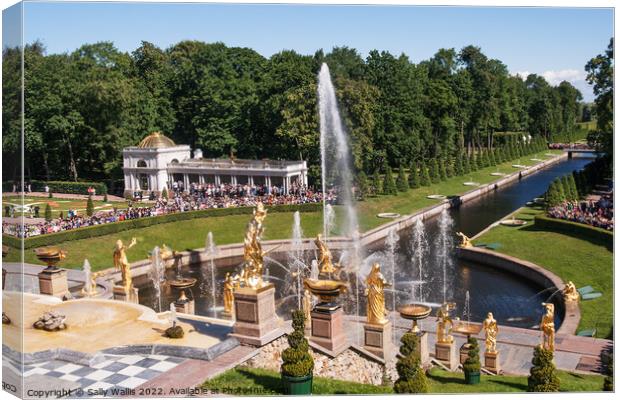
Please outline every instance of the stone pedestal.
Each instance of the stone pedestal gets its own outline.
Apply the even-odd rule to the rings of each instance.
[[[125,287],[117,285],[113,287],[113,295],[115,300],[125,301],[127,302],[139,304],[138,289],[133,287],[132,287],[129,293],[125,292]]]
[[[379,357],[386,359],[390,357],[393,351],[392,338],[392,325],[390,321],[388,321],[384,324],[372,324],[366,323],[364,326],[364,348]]]
[[[334,309],[317,309],[317,307],[312,311],[311,316],[312,321],[311,326],[311,335],[309,340],[327,349],[336,354],[338,354],[343,351],[348,347],[345,333],[343,327],[344,312],[340,306]]]
[[[40,293],[45,295],[49,295],[61,298],[69,294],[67,278],[67,271],[62,269],[46,269],[38,274]]]
[[[417,335],[419,339],[419,355],[421,362],[421,366],[426,366],[430,364],[430,360],[428,340],[428,332],[418,332]]]
[[[443,363],[449,370],[454,370],[458,367],[458,363],[459,359],[457,355],[456,346],[454,342],[450,343],[435,343],[435,358],[439,361]]]
[[[195,304],[194,300],[192,300],[185,298],[187,299],[179,299],[176,301],[174,303],[176,311],[180,313],[191,314],[195,314]]]
[[[269,284],[260,289],[242,288],[234,290],[234,305],[235,321],[232,336],[236,337],[241,343],[256,346],[263,346],[283,334],[275,310],[275,288],[273,284]]]
[[[501,371],[500,365],[499,352],[492,353],[486,352],[484,354],[484,368],[498,375]]]

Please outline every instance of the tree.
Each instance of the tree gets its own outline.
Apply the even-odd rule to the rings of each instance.
[[[374,196],[375,196],[379,195],[382,191],[382,184],[379,169],[375,169],[375,171],[373,174],[372,181],[371,186],[372,184],[372,192]]]
[[[471,169],[470,158],[467,154],[464,154],[463,157],[463,175],[467,175],[467,174],[471,173]]]
[[[408,183],[410,188],[415,189],[420,187],[420,180],[417,163],[413,162],[410,165],[410,171],[408,177]]]
[[[397,190],[402,192],[406,192],[409,188],[409,186],[406,174],[405,175],[405,170],[402,164],[399,166],[399,170],[396,182]]]
[[[164,199],[168,199],[169,196],[168,191],[166,187],[164,187],[162,191],[161,196]]]
[[[314,367],[314,361],[309,352],[309,346],[304,334],[305,318],[303,310],[295,310],[292,314],[292,322],[294,331],[287,336],[289,347],[282,352],[282,357],[281,374],[292,377],[304,377],[312,374]]]
[[[463,155],[462,151],[458,151],[455,161],[454,168],[454,173],[456,176],[460,176],[464,174]]]
[[[444,158],[440,158],[438,163],[439,169],[439,176],[441,181],[446,181],[448,176],[446,166],[446,161]]]
[[[396,363],[396,367],[399,377],[393,386],[396,393],[429,393],[429,384],[424,371],[420,366],[419,347],[419,340],[416,334],[411,332],[406,332],[402,337],[400,351],[401,356]]]
[[[430,177],[429,170],[423,160],[420,165],[421,185],[422,186],[430,186],[432,182]]]
[[[44,215],[47,222],[51,222],[52,220],[52,211],[51,207],[49,203],[46,203]]]
[[[382,193],[386,195],[397,195],[397,190],[396,185],[392,174],[392,170],[386,160],[383,168],[384,172],[384,176],[382,188]]]
[[[563,200],[567,201],[571,201],[573,200],[572,195],[570,184],[568,177],[568,175],[563,175],[560,179],[562,185],[562,189],[564,196]]]
[[[553,351],[542,348],[543,347],[539,345],[535,347],[532,362],[533,366],[530,370],[530,374],[528,377],[528,392],[557,392],[560,388],[560,381],[557,374],[553,360]]]
[[[614,70],[613,59],[614,59],[613,48],[614,40],[612,36],[605,52],[594,57],[586,64],[585,69],[587,73],[586,81],[593,86],[593,91],[596,96],[595,100],[597,120],[597,130],[588,134],[588,142],[592,145],[608,154],[613,154],[613,134],[614,130],[613,123],[613,96],[614,90],[613,84]]]

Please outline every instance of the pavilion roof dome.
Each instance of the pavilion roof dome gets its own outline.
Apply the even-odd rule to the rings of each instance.
[[[160,132],[156,131],[157,132],[153,132],[144,138],[138,145],[139,148],[166,148],[175,147],[176,145],[174,141],[166,136]]]

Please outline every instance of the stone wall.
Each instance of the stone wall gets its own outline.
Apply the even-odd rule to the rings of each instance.
[[[315,361],[314,376],[378,385],[382,384],[384,373],[384,364],[364,354],[353,347],[350,347],[335,357],[331,357],[310,347],[310,353]],[[244,363],[244,366],[256,368],[262,368],[275,371],[279,371],[282,362],[281,357],[282,352],[289,347],[285,335],[267,345],[263,346],[255,356]],[[387,372],[393,381],[397,376],[394,363],[388,363]]]

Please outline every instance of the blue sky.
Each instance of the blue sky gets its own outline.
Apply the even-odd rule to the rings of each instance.
[[[24,29],[26,43],[39,39],[44,43],[49,53],[71,52],[84,43],[111,41],[122,51],[133,51],[144,39],[164,48],[184,39],[194,39],[208,42],[221,41],[228,45],[250,47],[267,57],[283,49],[292,49],[308,55],[320,48],[327,50],[344,45],[355,48],[364,56],[372,49],[387,50],[396,54],[405,53],[415,62],[429,58],[441,47],[459,49],[468,44],[479,45],[487,56],[502,60],[511,72],[532,72],[543,74],[553,85],[565,78],[581,89],[586,100],[592,100],[591,90],[584,80],[583,67],[588,60],[605,49],[613,32],[613,9],[585,8],[508,8],[456,7],[259,5],[123,3],[56,3],[33,2],[25,4]]]

